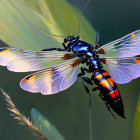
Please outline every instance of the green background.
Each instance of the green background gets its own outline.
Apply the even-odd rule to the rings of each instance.
[[[76,82],[73,86],[66,90],[58,94],[49,96],[44,96],[40,94],[33,94],[26,92],[19,88],[19,81],[28,73],[16,73],[7,71],[5,67],[0,67],[0,85],[11,97],[15,103],[18,109],[22,112],[27,116],[31,115],[30,114],[30,110],[34,107],[48,118],[56,127],[64,137],[68,140],[89,140],[89,118],[88,97],[82,85],[82,82],[79,77]],[[100,45],[110,42],[140,28],[140,1],[138,0],[93,0],[85,11],[84,14],[93,26],[100,34]],[[92,97],[92,101],[93,115],[92,113],[93,140],[131,140],[131,135],[136,104],[138,96],[140,92],[139,83],[140,83],[140,79],[137,79],[127,84],[122,85],[118,85],[124,104],[125,114],[128,119],[125,120],[116,115],[116,119],[113,118],[106,108],[104,103],[99,97],[97,91]],[[0,140],[37,140],[40,138],[32,136],[31,132],[26,128],[17,124],[17,121],[12,119],[9,112],[6,108],[5,102],[2,96],[0,96]],[[86,1],[87,0],[69,0],[71,3],[80,9],[82,8]],[[3,46],[5,44],[0,44]]]

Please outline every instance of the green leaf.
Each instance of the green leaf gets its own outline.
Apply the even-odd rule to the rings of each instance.
[[[42,134],[46,136],[49,140],[64,140],[64,138],[58,131],[55,127],[48,119],[35,109],[33,108],[31,111],[31,117],[33,121],[33,122],[41,132]]]
[[[137,103],[135,115],[133,125],[132,139],[133,140],[140,140],[140,95],[137,102]]]
[[[22,48],[27,49],[35,49],[33,50],[44,49],[48,44],[48,47],[53,47],[58,45],[58,41],[54,38],[51,36],[46,35],[45,33],[40,30],[30,22],[12,5],[9,0],[1,0],[0,3],[0,39],[4,41],[12,47]],[[23,8],[25,13],[28,12],[29,18],[32,17],[31,20],[34,19],[36,19],[36,23],[41,25],[41,21],[37,15],[36,17],[34,13],[33,15],[33,10],[25,5],[19,2],[21,0],[17,1],[15,0],[13,1],[17,3],[15,4],[20,4],[16,6],[20,8],[24,7]],[[53,44],[50,43],[54,42],[53,43]],[[47,29],[47,26],[46,27]]]
[[[70,4],[64,0],[58,0],[60,1],[54,0],[1,0],[0,3],[0,39],[4,41],[12,47],[16,47],[18,48],[40,50],[45,48],[56,47],[62,47],[61,41],[62,43],[63,39],[64,38],[54,37],[56,36],[51,36],[40,29],[42,29],[49,33],[58,35],[62,36],[67,35],[76,35],[78,32],[78,24],[81,13],[80,11]],[[93,44],[93,40],[95,40],[96,33],[92,27],[84,17],[82,15],[81,27],[80,34],[82,39]]]

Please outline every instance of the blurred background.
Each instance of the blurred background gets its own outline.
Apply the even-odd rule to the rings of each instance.
[[[82,82],[79,77],[76,82],[73,86],[66,90],[55,95],[48,96],[44,96],[40,94],[33,94],[23,91],[19,86],[19,81],[28,73],[18,73],[10,72],[4,67],[0,67],[0,85],[11,97],[19,110],[25,114],[26,116],[30,116],[30,112],[33,107],[35,108],[47,117],[56,127],[64,137],[68,140],[89,140],[89,100],[87,95],[82,84]],[[99,44],[102,45],[112,41],[121,37],[133,31],[140,29],[140,0],[93,0],[85,10],[84,15],[93,26],[100,34],[100,40]],[[121,118],[114,113],[116,117],[116,119],[113,118],[111,114],[107,109],[103,101],[99,97],[98,92],[93,93],[92,98],[92,106],[93,110],[92,115],[92,130],[93,140],[131,140],[132,129],[135,110],[136,105],[138,96],[140,92],[140,78],[134,80],[127,84],[122,85],[118,85],[121,92],[122,99],[123,99],[126,119],[125,120]],[[39,140],[40,138],[32,136],[31,132],[23,126],[18,125],[16,120],[11,117],[9,112],[6,108],[6,103],[1,94],[0,99],[0,140]],[[83,5],[85,4],[86,0],[68,0],[70,3],[80,9],[82,9]],[[5,46],[5,44],[1,42],[0,46]]]

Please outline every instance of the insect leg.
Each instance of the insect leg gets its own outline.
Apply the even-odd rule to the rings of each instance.
[[[89,105],[91,108],[91,95],[89,90],[86,84],[87,83],[91,85],[93,85],[92,80],[90,78],[86,77],[82,77],[83,81],[83,84],[86,91],[89,96]],[[87,68],[83,67],[81,67],[81,73],[78,74],[78,77],[80,77],[86,74],[84,73],[87,72],[89,73],[89,70]],[[86,82],[86,83],[85,84],[85,82]]]
[[[111,110],[107,101],[106,101],[101,93],[99,93],[99,95],[104,102],[107,108],[114,118],[115,120],[116,118]]]
[[[62,44],[65,50],[67,50],[67,47],[64,42]]]
[[[87,83],[91,85],[93,85],[92,80],[90,78],[86,77],[82,77],[83,81],[83,84],[86,91],[89,96],[89,105],[91,108],[91,95],[89,90],[86,84]],[[86,83],[85,84],[85,82],[86,82]]]
[[[92,80],[90,78],[86,77],[82,77],[83,81],[84,81],[89,84],[92,85],[93,85]]]
[[[65,49],[59,48],[46,48],[48,49],[44,49],[40,51],[51,51],[55,50],[60,51],[65,51]]]
[[[58,47],[58,51],[67,51],[65,49],[59,48]]]
[[[85,73],[85,72],[89,73],[89,70],[87,68],[83,67],[81,67],[81,71],[78,75],[78,77],[80,77],[86,74]]]
[[[89,90],[84,80],[83,79],[83,84],[86,91],[89,96],[89,106],[91,106],[91,95]]]
[[[90,95],[90,92],[84,80],[83,79],[83,84],[85,89],[88,95],[89,93]]]
[[[86,77],[82,77],[84,87],[87,93],[90,94],[89,90],[86,84],[87,83],[91,85],[93,85],[92,80],[90,78]],[[85,82],[86,82],[86,83],[85,84]]]
[[[91,90],[94,91],[99,90],[99,87],[95,87]]]

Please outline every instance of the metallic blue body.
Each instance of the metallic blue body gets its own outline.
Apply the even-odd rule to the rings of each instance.
[[[93,45],[88,43],[78,39],[80,38],[78,37],[68,36],[70,37],[68,37],[64,39],[64,43],[67,43],[68,41],[67,48],[66,47],[67,51],[71,51],[83,60],[82,62],[85,63],[85,61],[88,67],[89,65],[89,71],[92,72],[96,70],[97,69],[101,69],[102,67],[102,65],[99,60],[97,56],[99,56],[95,53]]]

